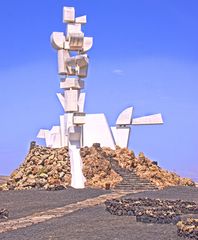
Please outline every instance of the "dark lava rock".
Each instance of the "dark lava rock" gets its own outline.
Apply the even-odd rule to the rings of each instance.
[[[0,212],[0,219],[7,219],[9,215],[9,213],[7,209],[1,209]]]
[[[165,200],[145,198],[140,198],[136,199],[114,199],[105,201],[106,209],[109,213],[114,215],[123,216],[136,216],[136,220],[139,222],[149,223],[170,224],[177,224],[181,219],[181,214],[194,214],[198,213],[198,207],[196,203],[187,201],[177,200],[174,201],[170,200]]]
[[[174,212],[174,211],[167,209],[163,209],[157,208],[159,209],[154,208],[153,209],[145,210],[141,212],[140,211],[136,217],[136,221],[139,222],[150,223],[167,224],[171,224],[169,223],[176,224],[181,220],[181,218],[179,214]]]
[[[54,186],[50,186],[47,188],[45,189],[48,191],[54,191],[65,190],[66,188],[62,185],[56,185]]]
[[[190,239],[193,239],[198,240],[198,219],[188,218],[187,220],[178,222],[177,225],[178,231],[177,229],[178,236]]]

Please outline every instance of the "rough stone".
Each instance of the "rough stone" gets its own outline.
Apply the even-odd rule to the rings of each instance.
[[[136,221],[140,222],[149,223],[169,224],[171,223],[175,224],[181,220],[181,214],[194,214],[198,213],[198,205],[194,202],[190,202],[178,200],[173,201],[169,200],[164,200],[144,198],[140,198],[136,199],[114,199],[105,201],[106,209],[109,213],[114,215],[123,216],[136,216]]]
[[[198,219],[192,218],[188,218],[187,220],[183,221],[179,221],[177,224],[177,228],[178,230],[177,229],[178,236],[190,239],[193,239],[197,240],[198,238]]]
[[[83,173],[86,179],[85,186],[89,187],[104,188],[114,188],[124,179],[119,174],[113,170],[111,163],[113,158],[123,170],[134,172],[139,177],[147,180],[154,184],[157,188],[161,188],[178,185],[191,186],[195,186],[195,183],[190,179],[180,177],[176,174],[165,170],[161,168],[154,162],[150,160],[142,153],[141,153],[136,157],[133,151],[126,148],[122,148],[116,147],[116,150],[99,146],[101,145],[97,143],[90,147],[85,147],[80,150],[83,163]],[[35,145],[30,150],[24,161],[11,175],[5,184],[0,186],[0,190],[17,190],[35,188],[47,188],[50,186],[61,186],[68,187],[71,183],[71,176],[70,161],[67,147],[59,148],[52,148]]]
[[[0,209],[0,219],[7,219],[9,215],[9,213],[7,209]]]

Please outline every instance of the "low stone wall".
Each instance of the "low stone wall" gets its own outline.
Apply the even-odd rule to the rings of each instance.
[[[115,199],[109,200],[105,202],[106,208],[108,212],[114,215],[123,216],[136,216],[136,221],[140,222],[149,223],[169,224],[171,223],[175,224],[181,220],[180,216],[183,214],[198,214],[198,207],[195,202],[191,202],[179,200],[174,201],[144,198],[139,198],[137,199]]]

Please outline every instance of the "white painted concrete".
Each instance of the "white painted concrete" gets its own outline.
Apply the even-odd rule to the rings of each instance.
[[[82,92],[81,91],[78,101],[79,112],[81,112],[79,113],[84,112],[84,108],[85,102],[86,93]]]
[[[117,119],[116,124],[117,125],[131,125],[132,115],[133,111],[133,107],[130,107],[121,112]]]
[[[132,121],[132,125],[150,125],[155,124],[153,125],[158,124],[163,124],[163,122],[162,115],[160,114],[156,114],[148,116],[147,116],[136,118],[135,117]]]
[[[85,24],[87,23],[87,16],[85,15],[83,16],[77,17],[75,20],[76,23]]]
[[[71,22],[75,22],[75,8],[73,7],[64,7],[63,10],[63,22],[66,23]]]
[[[131,131],[130,127],[119,127],[115,126],[117,127],[111,127],[112,132],[114,137],[115,143],[118,146],[122,148],[127,148],[128,146],[130,133],[130,129]]]
[[[100,143],[102,147],[109,147],[113,149],[115,149],[115,145],[111,131],[110,127],[104,114],[86,114],[86,122],[83,127],[83,142],[84,146],[88,146],[89,147],[93,145],[93,143]]]
[[[54,48],[58,50],[62,49],[64,48],[64,44],[65,40],[66,40],[63,32],[53,32],[51,35],[51,43]]]

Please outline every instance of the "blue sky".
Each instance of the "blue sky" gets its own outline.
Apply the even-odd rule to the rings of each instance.
[[[65,26],[62,22],[62,6],[74,6],[78,16],[86,14],[88,18],[88,23],[84,28],[85,36],[94,36],[94,46],[89,53],[90,59],[89,75],[86,81],[86,113],[105,113],[110,124],[114,124],[119,113],[128,106],[134,106],[134,117],[162,112],[165,123],[163,126],[134,126],[131,133],[130,146],[136,153],[142,151],[150,158],[159,162],[161,166],[169,170],[176,171],[183,176],[192,177],[198,181],[198,156],[197,125],[198,113],[197,109],[198,97],[198,4],[197,0],[99,0],[64,0],[28,0],[2,0],[0,11],[0,27],[1,31],[0,46],[0,107],[1,111],[0,126],[0,175],[7,175],[22,163],[28,150],[30,141],[35,140],[39,128],[48,128],[59,123],[59,115],[63,112],[56,95],[59,90],[59,79],[57,73],[57,64],[56,53],[50,45],[49,36],[54,31],[65,31]],[[44,142],[36,140],[39,144]]]

